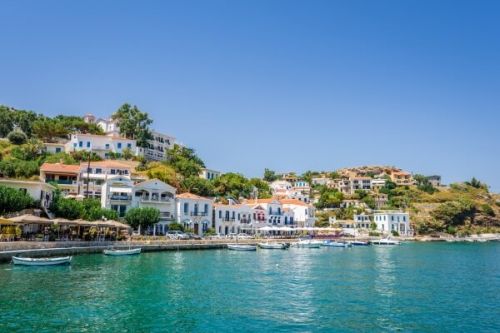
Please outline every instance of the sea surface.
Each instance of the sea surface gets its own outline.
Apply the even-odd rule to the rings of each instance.
[[[274,250],[260,250],[256,252],[240,252],[218,250],[145,253],[131,257],[108,257],[99,254],[75,256],[70,267],[22,267],[5,264],[0,265],[0,332],[387,332],[500,332],[500,243],[453,244],[447,243],[407,243],[396,247],[373,246],[369,247]]]

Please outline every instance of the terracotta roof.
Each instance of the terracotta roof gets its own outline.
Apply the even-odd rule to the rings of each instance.
[[[280,200],[279,200],[281,204],[287,204],[296,205],[305,206],[309,206],[308,204],[304,203],[304,202],[297,199],[282,199]]]
[[[70,165],[59,163],[45,163],[41,165],[40,171],[48,172],[65,173],[73,173],[78,174],[80,170],[80,166],[78,165]]]
[[[192,199],[211,200],[208,198],[202,197],[191,193],[185,192],[187,193],[184,193],[177,195],[177,198]]]
[[[274,201],[278,201],[277,199],[273,198],[269,198],[267,199],[249,199],[244,201],[245,204],[255,204],[266,203],[270,203]]]
[[[108,138],[114,140],[122,140],[135,141],[137,140],[131,139],[127,139],[127,138],[115,135],[100,135],[84,133],[76,133],[73,135],[80,136],[90,137],[103,138]]]

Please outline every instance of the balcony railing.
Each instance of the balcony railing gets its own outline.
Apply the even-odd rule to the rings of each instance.
[[[223,218],[223,221],[226,222],[233,222],[237,219],[233,218]]]
[[[188,215],[193,216],[208,216],[208,212],[190,212],[190,214]]]
[[[111,195],[110,198],[110,200],[117,201],[129,201],[133,198],[129,195]]]
[[[166,203],[171,201],[170,198],[166,197],[165,198],[157,197],[142,196],[141,198],[141,202],[155,202]]]
[[[77,184],[76,180],[60,180],[62,179],[57,180],[51,179],[46,179],[45,183],[55,183],[63,185],[75,185]]]

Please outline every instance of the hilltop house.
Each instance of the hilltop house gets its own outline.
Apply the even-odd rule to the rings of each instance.
[[[71,139],[65,146],[65,152],[68,153],[78,151],[91,151],[103,158],[109,158],[110,153],[119,154],[123,154],[124,150],[127,149],[134,155],[137,153],[136,140],[127,139],[116,135],[99,135],[75,133],[71,135]]]
[[[80,184],[79,180],[80,170],[80,165],[68,165],[60,163],[44,163],[40,168],[40,180],[45,183],[56,183],[61,191],[65,195],[71,195],[75,196],[79,194],[80,190]]]

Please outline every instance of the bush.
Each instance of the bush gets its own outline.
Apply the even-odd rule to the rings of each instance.
[[[160,211],[155,208],[146,207],[142,208],[133,208],[128,211],[125,216],[125,220],[131,227],[135,228],[139,227],[146,228],[154,224],[159,222],[160,218]]]
[[[77,219],[82,217],[84,213],[84,206],[82,202],[72,199],[68,199],[60,197],[60,194],[57,194],[50,208],[53,213],[58,217],[64,218],[72,220]]]
[[[448,234],[455,235],[457,232],[456,228],[452,226],[448,226],[447,231]]]
[[[83,207],[83,214],[82,218],[89,221],[94,221],[103,219],[114,220],[118,219],[118,213],[115,211],[110,209],[102,208],[99,200],[95,199],[91,199],[87,198],[82,201]]]
[[[6,159],[1,161],[0,162],[0,174],[5,177],[12,178],[29,178],[39,174],[39,166],[37,161],[26,161],[14,159]]]
[[[483,204],[482,206],[481,204],[481,211],[485,214],[494,217],[495,215],[495,213],[491,206],[487,204]]]
[[[180,231],[184,231],[184,228],[182,224],[176,223],[172,223],[168,225],[168,229],[173,231],[176,230]]]
[[[398,237],[400,235],[398,231],[394,230],[392,230],[391,233],[393,236]]]
[[[373,236],[377,237],[380,236],[380,233],[376,231],[370,231],[369,234],[369,236]]]
[[[7,136],[8,140],[13,144],[18,145],[24,144],[27,140],[27,137],[25,133],[19,130],[12,130]]]
[[[33,199],[27,194],[19,190],[0,185],[0,214],[2,214],[20,211],[27,208],[32,207],[34,203]]]

